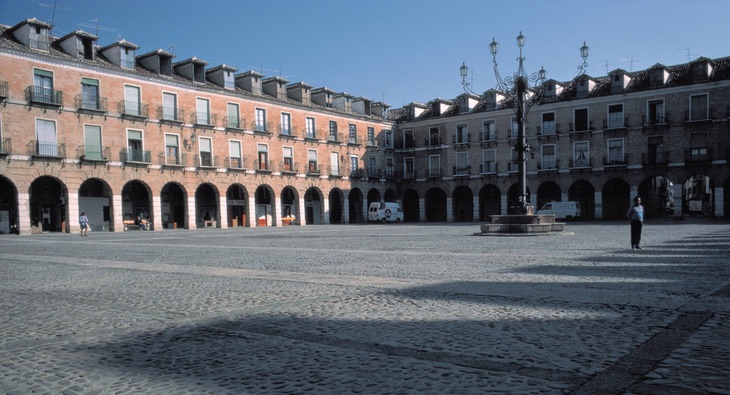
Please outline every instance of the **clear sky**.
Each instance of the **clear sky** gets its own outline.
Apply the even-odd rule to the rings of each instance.
[[[176,62],[194,57],[206,60],[211,68],[224,63],[243,71],[256,70],[267,77],[278,75],[292,82],[304,81],[316,88],[325,86],[335,91],[385,102],[396,108],[416,100],[424,103],[437,98],[451,99],[463,93],[459,68],[464,61],[470,69],[473,91],[483,92],[496,86],[489,47],[493,37],[501,44],[498,60],[503,77],[516,71],[518,51],[514,38],[522,31],[526,38],[524,52],[526,69],[532,73],[544,65],[548,77],[561,81],[571,80],[577,73],[581,59],[578,51],[585,41],[590,48],[587,75],[602,76],[617,68],[632,71],[646,69],[657,63],[675,65],[702,56],[713,58],[730,55],[730,0],[612,0],[608,1],[544,0],[439,0],[116,0],[0,0],[0,23],[11,26],[31,16],[54,24],[54,34],[61,35],[80,29],[100,36],[98,44],[105,46],[122,38],[140,46],[138,55],[161,48],[174,53]]]

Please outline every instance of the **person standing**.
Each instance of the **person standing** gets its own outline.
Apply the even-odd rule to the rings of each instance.
[[[79,218],[79,222],[81,230],[80,232],[82,237],[86,237],[88,236],[88,232],[89,220],[85,213],[86,212],[82,212]]]
[[[641,198],[637,195],[634,199],[634,204],[630,208],[627,213],[627,217],[631,222],[631,241],[632,249],[641,249],[640,245],[641,237],[644,215],[644,209],[641,203]]]

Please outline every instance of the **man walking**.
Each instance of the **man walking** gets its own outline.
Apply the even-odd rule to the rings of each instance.
[[[79,218],[79,222],[81,230],[81,236],[83,237],[87,237],[88,235],[88,229],[89,223],[88,225],[89,220],[85,213],[86,212],[82,212]]]
[[[644,209],[641,203],[641,199],[638,195],[634,199],[634,204],[630,208],[626,216],[631,222],[631,241],[632,249],[641,249],[640,244],[643,223],[644,213]]]

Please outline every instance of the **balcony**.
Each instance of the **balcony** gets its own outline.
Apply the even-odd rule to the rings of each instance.
[[[120,155],[120,161],[127,163],[142,163],[147,164],[151,163],[151,152],[147,150],[135,149],[128,149],[126,148],[121,150]]]
[[[277,128],[279,138],[286,139],[296,139],[295,129],[290,125],[278,125]]]
[[[455,134],[453,136],[453,143],[454,147],[456,147],[460,145],[469,145],[471,141],[471,139],[470,134],[466,133],[461,135]]]
[[[417,176],[417,171],[415,170],[405,170],[403,174],[403,179],[406,180],[416,180]],[[391,171],[390,172],[386,172],[386,174],[385,178],[388,179],[393,179],[397,178],[397,172]]]
[[[553,123],[546,122],[541,126],[537,126],[537,135],[541,137],[560,135],[560,125]]]
[[[225,116],[224,119],[225,126],[226,131],[235,132],[241,132],[244,130],[243,126],[246,122],[237,116]]]
[[[580,169],[591,168],[591,166],[590,159],[582,158],[580,159],[574,159],[570,160],[569,165],[571,169]]]
[[[357,135],[353,136],[349,136],[348,139],[347,144],[351,146],[357,146],[361,145]]]
[[[160,153],[158,157],[161,165],[168,167],[183,167],[186,165],[186,161],[187,157],[184,153],[176,155],[167,155],[163,152],[164,153]]]
[[[8,93],[8,82],[6,81],[0,81],[0,101],[4,101],[8,99],[9,98]]]
[[[174,107],[159,106],[157,109],[157,117],[160,123],[167,124],[178,125],[182,125],[184,122],[184,110],[178,110]]]
[[[370,148],[373,147],[377,147],[377,146],[376,142],[374,138],[369,138],[366,143],[366,147]]]
[[[669,161],[669,157],[670,151],[663,151],[651,152],[651,151],[647,153],[642,153],[642,162],[643,166],[664,166],[668,165]]]
[[[292,174],[297,174],[298,170],[295,164],[290,160],[285,160],[284,162],[280,164],[280,171],[281,173]]]
[[[349,177],[352,178],[363,178],[366,176],[366,172],[365,169],[357,168],[359,169],[352,169],[350,172]]]
[[[4,138],[6,139],[2,139],[2,141],[0,144],[0,155],[11,155],[12,151],[11,138]]]
[[[194,163],[196,163],[198,168],[213,168],[217,167],[218,157],[212,157],[211,152],[201,152],[200,155],[196,155],[194,158]]]
[[[628,164],[628,155],[626,154],[624,155],[608,156],[604,158],[604,167],[626,167]]]
[[[35,157],[52,158],[62,159],[66,157],[65,148],[65,144],[60,144],[52,142],[40,142],[36,140],[33,140],[28,143],[26,147],[27,155]]]
[[[191,121],[194,127],[206,129],[211,129],[215,127],[217,123],[217,117],[215,114],[211,114],[204,112],[196,112],[191,115]]]
[[[271,124],[269,123],[264,123],[257,121],[255,121],[251,123],[251,129],[254,133],[262,135],[272,135],[271,128]]]
[[[272,172],[274,168],[273,163],[273,161],[265,160],[255,160],[254,163],[254,168],[256,172],[262,172],[267,173]]]
[[[307,168],[307,175],[309,176],[313,176],[317,177],[321,175],[321,168],[315,163],[310,162]]]
[[[626,137],[627,135],[629,122],[628,117],[619,116],[621,117],[615,117],[603,120],[603,130],[607,137],[617,137],[621,136]]]
[[[106,147],[90,145],[82,145],[76,148],[76,152],[77,158],[82,161],[103,162],[109,161],[110,157],[110,147]]]
[[[496,130],[491,130],[487,131],[482,131],[480,134],[480,143],[488,143],[495,142],[496,140]]]
[[[225,167],[230,170],[246,170],[247,168],[246,160],[245,158],[235,157],[227,157],[225,160]]]
[[[28,86],[25,91],[26,100],[31,104],[53,107],[63,107],[63,92],[39,86]]]
[[[133,120],[146,121],[148,118],[148,105],[133,101],[120,101],[118,104],[118,111],[121,115],[121,117],[126,119]]]
[[[452,175],[455,177],[468,177],[470,174],[470,170],[471,166],[454,166],[452,169]]]
[[[335,132],[329,132],[327,136],[327,142],[330,143],[341,144],[342,140],[340,134]]]
[[[485,162],[480,165],[480,174],[492,174],[497,173],[497,163],[495,162]]]
[[[440,168],[430,168],[428,169],[427,178],[438,178],[442,177],[443,173],[443,170]]]
[[[319,141],[319,139],[317,136],[321,135],[320,134],[318,129],[309,129],[309,128],[305,130],[304,138],[305,140],[314,141]]]
[[[515,173],[519,171],[519,163],[517,160],[513,160],[509,162],[508,163],[508,172]]]
[[[381,174],[380,170],[375,168],[367,168],[366,172],[367,178],[372,179],[376,179],[380,178]]]
[[[712,161],[712,149],[705,147],[700,147],[696,148],[689,149],[685,151],[685,163],[704,163]]]
[[[538,161],[537,165],[538,171],[546,172],[547,171],[557,171],[558,169],[558,165],[556,160],[549,160],[543,159],[542,162]]]
[[[342,170],[338,167],[330,167],[332,166],[328,167],[328,176],[331,177],[336,178],[340,178],[344,175]]]
[[[95,98],[83,97],[83,95],[77,95],[74,99],[74,105],[79,113],[96,114],[107,114],[107,98]]]

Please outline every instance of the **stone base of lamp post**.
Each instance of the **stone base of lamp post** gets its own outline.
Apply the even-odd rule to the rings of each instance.
[[[523,215],[518,214],[516,215],[494,215],[490,216],[490,222],[481,225],[481,232],[475,235],[508,233],[506,234],[552,234],[564,231],[565,227],[565,223],[556,222],[554,214],[546,215],[523,214]]]

